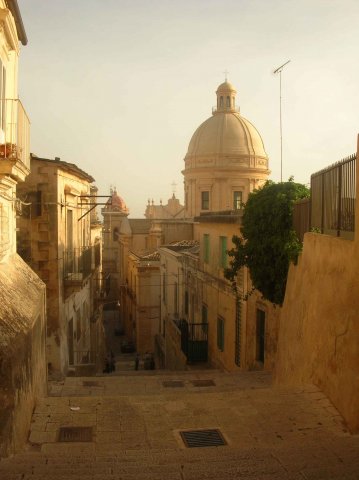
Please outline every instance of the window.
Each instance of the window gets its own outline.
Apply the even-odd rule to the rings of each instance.
[[[235,108],[235,97],[233,97],[232,100],[232,107]]]
[[[222,317],[218,317],[217,320],[217,346],[219,350],[223,352],[224,350],[224,320]]]
[[[209,191],[202,191],[201,194],[201,209],[204,210],[209,210]]]
[[[234,210],[238,210],[241,209],[242,205],[242,192],[240,191],[234,191],[233,194],[233,208]]]
[[[209,263],[210,253],[210,238],[209,234],[204,234],[203,237],[203,260],[205,263]]]
[[[166,275],[164,272],[162,275],[162,281],[163,293],[162,291],[163,299],[163,303],[166,304]]]
[[[230,105],[230,98],[228,95],[226,98],[226,107],[228,107],[229,109]]]
[[[256,360],[260,362],[264,363],[265,349],[265,315],[266,317],[265,311],[261,310],[262,309],[257,309],[257,313],[256,318],[257,316],[256,335]]]
[[[208,308],[206,304],[202,304],[201,320],[202,322],[202,331],[206,333],[208,329]]]
[[[119,237],[119,231],[118,227],[115,227],[113,231],[113,241],[118,241]]]
[[[174,309],[174,313],[177,314],[178,314],[178,286],[176,281],[174,284],[174,306],[173,304]]]
[[[227,237],[226,237],[220,236],[222,237],[219,237],[220,242],[219,243],[219,266],[222,268],[226,268],[227,266]]]
[[[187,316],[189,309],[189,296],[187,290],[185,293],[185,313]]]
[[[223,107],[223,95],[222,97],[221,95],[220,100],[219,106],[222,107]]]

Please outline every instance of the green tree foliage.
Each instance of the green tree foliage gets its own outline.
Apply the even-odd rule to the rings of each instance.
[[[235,247],[227,253],[231,256],[230,267],[225,270],[225,275],[232,283],[235,289],[237,274],[240,268],[244,266],[249,268],[253,286],[261,292],[264,298],[275,304],[281,305],[284,299],[285,289],[290,261],[296,261],[302,246],[292,226],[293,205],[295,201],[309,196],[309,191],[307,187],[290,179],[288,182],[275,183],[268,180],[264,186],[250,194],[247,202],[244,206],[243,220],[241,229],[242,237],[234,236],[233,241]]]

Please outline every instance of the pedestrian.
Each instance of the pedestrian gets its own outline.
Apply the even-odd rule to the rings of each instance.
[[[135,370],[138,370],[139,368],[139,355],[137,352],[135,359]]]

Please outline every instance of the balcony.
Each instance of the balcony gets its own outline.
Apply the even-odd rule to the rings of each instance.
[[[93,273],[96,268],[100,266],[100,243],[93,246],[89,246],[66,250],[64,252],[64,266],[63,270],[64,286],[67,288],[66,295],[82,288],[84,283],[87,279]]]
[[[30,122],[26,112],[20,100],[15,99],[0,100],[0,174],[6,174],[12,176],[18,181],[24,181],[30,170],[30,155],[29,151],[30,145]]]

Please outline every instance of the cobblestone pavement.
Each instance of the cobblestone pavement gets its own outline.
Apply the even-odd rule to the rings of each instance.
[[[65,382],[52,385],[49,397],[39,400],[33,416],[28,448],[22,453],[0,462],[0,480],[76,479],[137,480],[202,480],[207,479],[282,480],[359,479],[359,436],[350,435],[337,411],[317,388],[310,385],[298,388],[278,388],[271,385],[269,374],[255,372],[232,374],[215,371],[191,371],[182,373],[156,372],[128,372],[122,376],[106,376],[86,378],[67,378]],[[219,429],[228,445],[214,447],[185,448],[179,431]],[[91,427],[92,437],[86,442],[59,442],[59,427]]]

